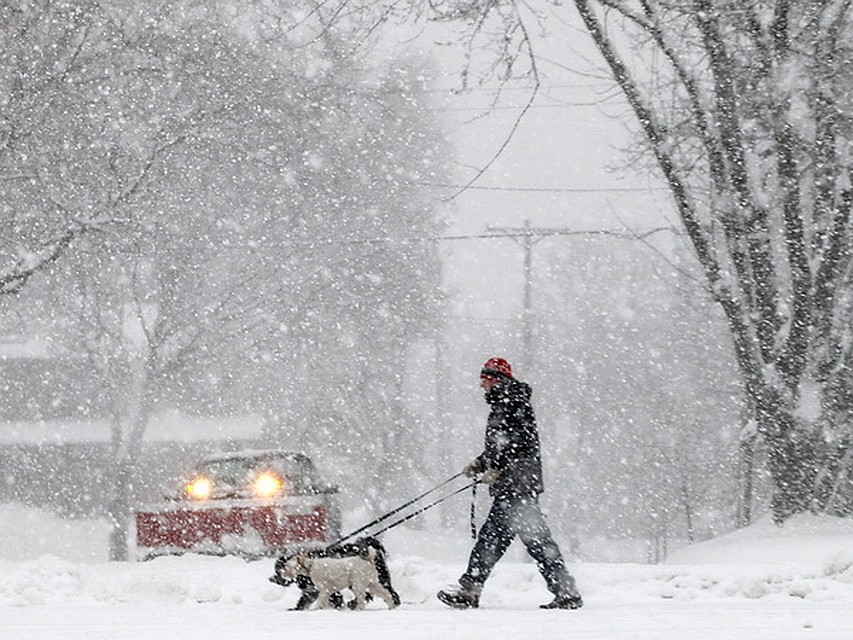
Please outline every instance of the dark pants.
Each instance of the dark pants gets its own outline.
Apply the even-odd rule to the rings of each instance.
[[[574,579],[568,572],[559,548],[553,539],[540,507],[537,496],[513,496],[495,497],[488,515],[479,532],[478,537],[469,559],[467,570],[460,579],[460,584],[482,587],[495,565],[505,553],[516,535],[520,538],[544,579],[550,592],[557,596],[578,596]]]

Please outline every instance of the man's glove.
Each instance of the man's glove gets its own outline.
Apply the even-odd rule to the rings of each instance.
[[[475,459],[465,467],[463,471],[464,475],[475,480],[479,483],[486,484],[490,484],[494,482],[500,474],[500,470],[495,468],[490,468],[486,469],[483,462],[480,458]]]
[[[498,477],[501,473],[499,469],[495,468],[490,468],[486,470],[477,478],[478,482],[485,484],[492,484]]]
[[[484,470],[482,461],[478,458],[476,458],[466,466],[463,470],[464,475],[470,478],[474,478],[480,475]]]

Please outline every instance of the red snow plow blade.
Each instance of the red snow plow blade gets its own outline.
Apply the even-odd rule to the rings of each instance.
[[[277,452],[242,452],[204,459],[198,463],[179,496],[155,508],[140,509],[135,514],[137,558],[144,559],[156,556],[192,552],[221,555],[230,554],[251,557],[276,554],[286,548],[324,546],[336,540],[340,533],[340,518],[335,487],[317,485],[312,463],[305,455]]]
[[[137,548],[144,556],[191,552],[249,555],[269,555],[295,543],[312,543],[323,544],[332,541],[327,534],[327,514],[323,505],[315,506],[306,513],[294,513],[291,505],[258,506],[249,504],[244,506],[215,507],[198,509],[182,508],[170,510],[136,512]]]

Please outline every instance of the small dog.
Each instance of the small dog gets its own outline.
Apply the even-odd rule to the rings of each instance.
[[[274,575],[268,580],[283,587],[296,584],[302,592],[301,596],[295,607],[296,610],[304,610],[309,608],[319,596],[319,590],[308,573],[304,571],[293,578],[284,576],[282,570],[287,562],[298,554],[312,558],[342,558],[371,556],[378,576],[378,582],[390,595],[395,606],[400,604],[399,596],[392,586],[391,579],[386,560],[386,552],[381,542],[376,537],[366,536],[347,543],[342,543],[323,549],[303,550],[286,554],[276,560]],[[333,592],[329,599],[331,606],[338,608],[348,607],[353,609],[358,603],[354,600],[347,604],[339,592]],[[371,598],[369,591],[367,599]],[[288,576],[293,573],[288,571]]]
[[[315,608],[333,608],[332,596],[348,587],[355,596],[355,609],[364,609],[369,594],[381,597],[390,610],[397,606],[392,595],[380,582],[375,563],[376,553],[375,549],[369,547],[364,555],[339,558],[324,558],[312,557],[306,553],[300,553],[285,560],[279,570],[280,577],[286,580],[295,581],[298,576],[308,576],[318,591]]]

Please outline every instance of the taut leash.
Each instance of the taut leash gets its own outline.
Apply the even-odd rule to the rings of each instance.
[[[463,471],[451,476],[451,477],[416,497],[359,528],[331,543],[328,547],[333,547],[342,543],[348,540],[370,528],[382,522],[445,486],[463,475]],[[461,491],[457,491],[445,497],[412,514],[416,515]],[[397,521],[392,525],[383,529],[380,533],[385,531],[402,522],[409,519],[410,516],[403,520]],[[468,488],[472,485],[467,485],[464,489]]]

